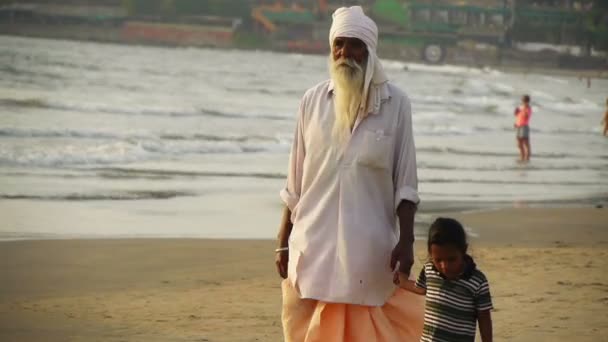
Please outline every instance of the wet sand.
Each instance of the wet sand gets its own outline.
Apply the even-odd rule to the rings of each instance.
[[[261,240],[158,239],[118,239],[114,240],[68,240],[12,241],[0,242],[0,341],[281,341],[279,278],[273,269],[274,241]],[[471,237],[471,252],[479,266],[489,278],[495,306],[494,319],[495,341],[599,341],[608,336],[608,322],[605,311],[608,304],[608,209],[582,208],[532,209],[499,210],[441,215],[457,217],[479,237]],[[426,256],[424,241],[418,241],[416,272]]]

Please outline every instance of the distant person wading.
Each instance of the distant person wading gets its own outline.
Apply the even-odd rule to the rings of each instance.
[[[516,130],[516,137],[519,150],[520,154],[520,162],[526,162],[530,160],[531,153],[530,140],[530,131],[529,124],[532,113],[532,109],[530,105],[530,95],[523,95],[521,105],[516,108],[514,113],[515,117],[515,122],[514,126]]]

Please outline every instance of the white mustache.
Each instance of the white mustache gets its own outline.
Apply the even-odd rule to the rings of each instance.
[[[361,65],[357,63],[354,59],[346,58],[341,58],[335,62],[336,66],[340,67],[341,66],[347,66],[351,68],[351,69],[355,69],[362,70],[362,69]]]

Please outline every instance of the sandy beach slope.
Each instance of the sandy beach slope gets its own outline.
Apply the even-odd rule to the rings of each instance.
[[[231,341],[281,341],[279,280],[273,266],[274,241],[236,240],[145,240],[74,240],[12,241],[0,243],[0,341]],[[608,341],[608,319],[605,311],[608,306],[608,209],[582,208],[556,209],[512,209],[454,215],[477,234],[471,241],[471,253],[490,280],[496,309],[494,313],[496,341]],[[418,241],[416,273],[426,256],[424,241]]]

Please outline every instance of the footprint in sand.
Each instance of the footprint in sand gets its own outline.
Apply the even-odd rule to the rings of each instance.
[[[515,297],[519,294],[515,293],[506,293],[508,294],[504,294],[498,297],[508,298]]]
[[[539,298],[533,299],[528,302],[531,303],[540,303],[546,300],[542,297]]]

